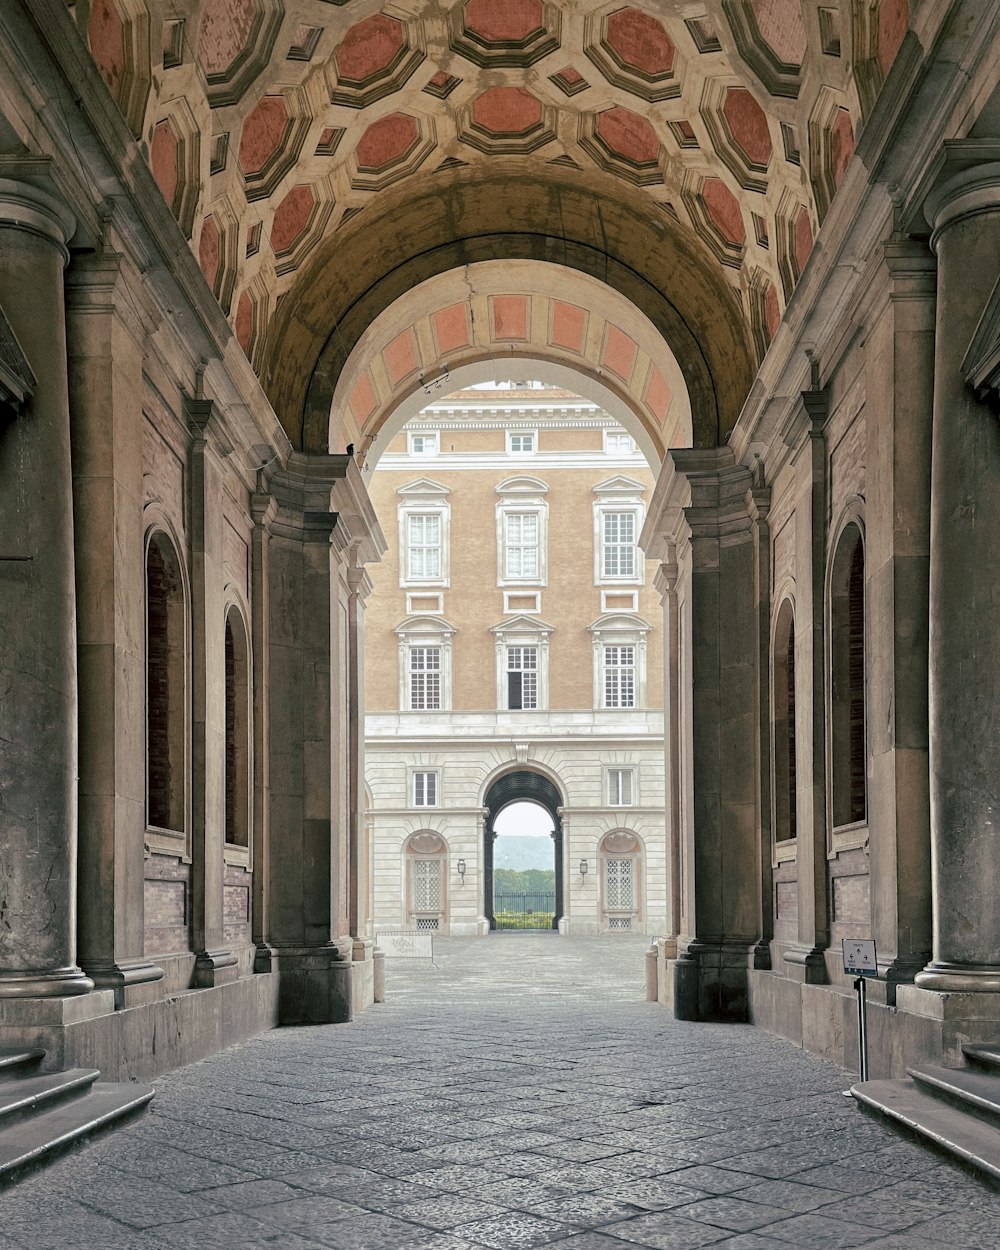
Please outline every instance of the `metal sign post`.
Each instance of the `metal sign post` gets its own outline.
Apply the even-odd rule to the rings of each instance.
[[[868,1040],[865,981],[867,977],[877,976],[877,963],[875,941],[868,939],[846,939],[842,942],[844,971],[849,974],[853,973],[856,977],[854,984],[858,999],[859,1078],[862,1083],[868,1080]]]

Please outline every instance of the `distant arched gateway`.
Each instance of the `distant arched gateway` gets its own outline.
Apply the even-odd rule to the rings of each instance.
[[[502,776],[493,783],[487,792],[484,803],[487,813],[484,824],[483,871],[484,892],[483,915],[487,918],[491,931],[497,927],[494,909],[494,843],[497,835],[495,830],[496,820],[501,811],[512,803],[528,801],[537,803],[549,813],[553,822],[555,877],[555,912],[551,927],[557,930],[564,911],[563,894],[564,875],[563,868],[563,835],[560,812],[565,802],[554,783],[546,776],[526,769],[522,769]]]

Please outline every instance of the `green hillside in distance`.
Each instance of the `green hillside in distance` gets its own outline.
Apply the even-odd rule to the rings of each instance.
[[[544,892],[555,892],[555,875],[554,870],[533,869],[519,870],[498,867],[494,872],[494,893]]]

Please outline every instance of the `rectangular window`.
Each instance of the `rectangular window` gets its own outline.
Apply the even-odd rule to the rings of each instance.
[[[604,708],[635,708],[635,647],[631,645],[613,645],[604,647]]]
[[[534,433],[511,433],[509,436],[509,452],[517,454],[533,453],[534,449]]]
[[[513,579],[524,578],[535,578],[539,576],[539,518],[537,513],[507,513],[504,518],[505,538],[504,566],[505,577]]]
[[[604,448],[606,454],[630,454],[635,449],[631,438],[627,433],[619,431],[605,431],[604,438]]]
[[[411,514],[407,519],[407,576],[411,579],[435,579],[441,577],[441,514]]]
[[[437,773],[433,771],[413,772],[413,806],[420,806],[433,807],[437,805]]]
[[[604,578],[635,577],[636,557],[635,513],[631,510],[623,512],[605,512],[603,516],[603,551],[602,570]]]
[[[608,802],[610,806],[627,806],[632,804],[633,800],[632,793],[633,789],[632,785],[633,775],[631,769],[609,769],[608,774]]]
[[[523,709],[536,709],[538,705],[538,655],[537,648],[533,646],[515,646],[507,648],[507,707],[512,710]]]
[[[441,653],[438,647],[412,647],[409,654],[410,664],[410,710],[441,710]]]
[[[437,432],[432,433],[410,434],[410,454],[423,456],[436,455],[439,449],[439,437]]]

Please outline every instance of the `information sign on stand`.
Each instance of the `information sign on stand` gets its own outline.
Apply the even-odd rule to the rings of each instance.
[[[865,978],[876,977],[878,972],[877,965],[876,947],[874,940],[845,938],[842,943],[844,972],[856,976],[854,984],[858,999],[859,1079],[863,1082],[868,1080],[868,1059],[866,997]]]

